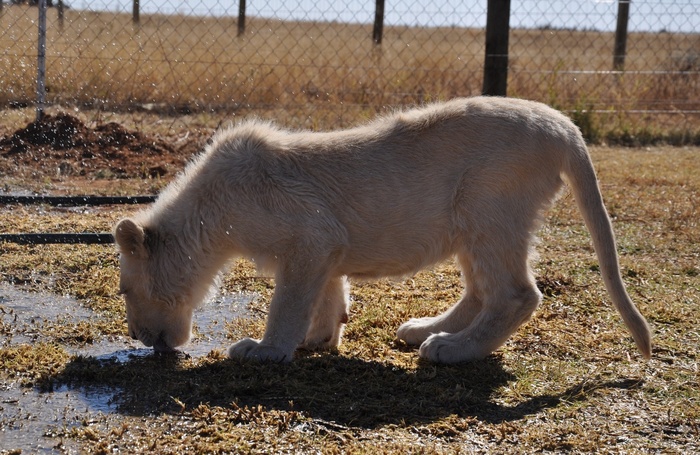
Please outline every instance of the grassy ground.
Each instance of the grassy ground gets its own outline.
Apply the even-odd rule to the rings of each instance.
[[[688,453],[700,451],[700,377],[698,355],[700,344],[700,260],[697,246],[700,242],[700,149],[660,147],[641,149],[594,147],[592,152],[619,242],[623,275],[631,296],[654,328],[653,360],[643,362],[604,291],[588,235],[568,193],[553,207],[542,230],[536,272],[546,298],[534,318],[487,360],[456,366],[441,366],[419,361],[415,350],[395,340],[397,326],[410,317],[434,314],[453,304],[460,294],[460,275],[451,261],[404,280],[353,284],[353,305],[344,341],[337,353],[299,355],[291,365],[262,365],[225,360],[223,346],[202,359],[179,356],[149,356],[122,363],[101,362],[92,357],[70,355],[69,350],[125,331],[123,302],[117,294],[118,259],[112,246],[21,246],[0,243],[0,279],[33,289],[71,295],[101,316],[95,324],[72,323],[62,327],[44,327],[40,342],[0,345],[0,381],[50,391],[60,387],[103,387],[115,393],[116,410],[73,426],[57,426],[51,433],[60,452],[69,441],[85,452],[240,453],[511,453],[515,452]],[[105,231],[132,209],[121,207],[97,209],[85,213],[41,207],[1,207],[1,232],[40,231]],[[260,296],[252,303],[252,318],[237,320],[226,328],[232,341],[244,335],[259,336],[274,283],[269,278],[258,277],[249,262],[237,261],[224,276],[223,287],[229,292],[253,292]],[[13,182],[44,191],[97,187],[109,192],[153,191],[162,184],[156,181],[62,182],[46,180]],[[10,330],[11,318],[2,316],[0,329]]]

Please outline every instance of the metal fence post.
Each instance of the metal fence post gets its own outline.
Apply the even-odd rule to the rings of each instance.
[[[374,25],[373,30],[373,41],[376,45],[380,45],[382,42],[383,28],[384,10],[385,0],[376,0],[375,17]]]
[[[618,0],[618,9],[616,30],[614,47],[613,62],[613,70],[624,70],[624,66],[626,53],[626,45],[628,24],[630,0]]]
[[[46,20],[47,0],[38,0],[38,41],[37,64],[37,94],[36,121],[39,122],[43,117],[46,99],[46,86],[45,82],[46,72]]]
[[[237,36],[242,36],[245,32],[245,24],[246,4],[246,0],[239,0],[239,8],[238,21],[237,25],[238,27]]]
[[[507,92],[508,58],[509,25],[510,5],[510,0],[488,0],[487,15],[485,53],[483,88],[483,95],[506,96]]]
[[[140,1],[138,0],[133,0],[132,15],[132,20],[135,25],[139,25],[140,23]]]

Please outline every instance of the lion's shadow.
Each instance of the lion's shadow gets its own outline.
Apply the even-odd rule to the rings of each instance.
[[[492,356],[483,361],[453,366],[422,364],[416,369],[407,369],[391,364],[327,354],[302,357],[289,364],[263,365],[220,358],[192,367],[183,357],[150,355],[122,362],[83,357],[74,358],[60,373],[43,378],[38,385],[40,390],[49,391],[58,386],[84,391],[92,389],[112,392],[112,406],[118,413],[141,416],[162,413],[175,413],[204,404],[211,406],[263,406],[268,409],[303,411],[312,417],[350,426],[371,428],[388,424],[413,424],[428,423],[450,415],[471,416],[488,423],[497,423],[519,419],[581,395],[584,385],[573,387],[561,393],[530,398],[514,406],[501,405],[496,401],[498,389],[517,379],[513,374],[505,370],[499,357]],[[632,381],[584,386],[587,390],[604,387],[625,388],[634,387]]]

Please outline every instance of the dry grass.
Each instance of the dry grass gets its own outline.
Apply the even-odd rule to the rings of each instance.
[[[118,270],[115,251],[107,246],[33,246],[0,245],[2,280],[72,296],[101,315],[98,324],[46,329],[41,343],[0,346],[0,381],[19,381],[49,391],[62,384],[70,388],[99,387],[114,391],[117,410],[84,421],[80,426],[54,427],[50,436],[77,445],[83,452],[230,453],[511,453],[515,452],[688,453],[700,451],[700,391],[698,351],[700,344],[699,224],[700,150],[696,148],[659,148],[641,149],[593,148],[593,155],[618,238],[623,273],[632,297],[653,326],[655,349],[652,361],[643,362],[606,296],[588,235],[568,193],[547,216],[536,271],[546,299],[536,314],[504,347],[484,361],[455,366],[438,366],[419,361],[415,350],[395,341],[395,329],[408,317],[433,314],[453,303],[460,292],[460,277],[452,262],[405,280],[355,284],[353,291],[354,303],[343,346],[334,354],[300,354],[292,365],[262,365],[229,361],[218,350],[201,359],[178,356],[153,356],[116,364],[67,354],[68,347],[125,331],[123,304],[116,294]],[[128,208],[94,210],[86,213],[38,208],[4,207],[0,212],[2,231],[106,231]],[[224,277],[225,290],[258,292],[252,319],[240,319],[228,327],[231,338],[259,333],[274,282],[257,276],[249,263],[240,260]]]
[[[228,111],[249,107],[260,110],[284,107],[282,115],[306,127],[339,127],[390,106],[477,94],[481,92],[484,32],[478,29],[386,27],[382,47],[371,44],[371,25],[275,21],[249,18],[245,37],[236,38],[234,20],[177,16],[144,16],[140,27],[134,27],[128,14],[68,11],[64,29],[60,31],[53,9],[49,12],[48,83],[52,103],[122,106],[151,104],[179,111],[223,108]],[[700,109],[700,58],[697,53],[700,37],[696,34],[632,33],[628,40],[627,74],[617,75],[597,72],[611,68],[613,35],[609,33],[562,30],[512,30],[509,95],[546,102],[562,109],[576,111],[593,139],[614,139],[629,142],[649,142],[647,136],[685,143],[700,142],[700,115],[679,113]],[[0,18],[7,25],[0,34],[0,48],[7,49],[0,60],[0,102],[34,100],[35,8],[9,7]],[[672,112],[663,117],[630,112],[650,109]],[[313,118],[305,116],[311,109],[326,112]]]

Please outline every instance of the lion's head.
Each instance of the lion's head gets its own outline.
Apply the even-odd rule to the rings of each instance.
[[[128,328],[129,336],[158,351],[169,351],[188,342],[191,335],[192,317],[194,309],[206,298],[207,289],[200,289],[196,286],[190,286],[192,275],[191,271],[177,246],[177,242],[154,229],[141,225],[129,218],[119,222],[115,228],[114,235],[120,254],[120,293],[125,296]]]

